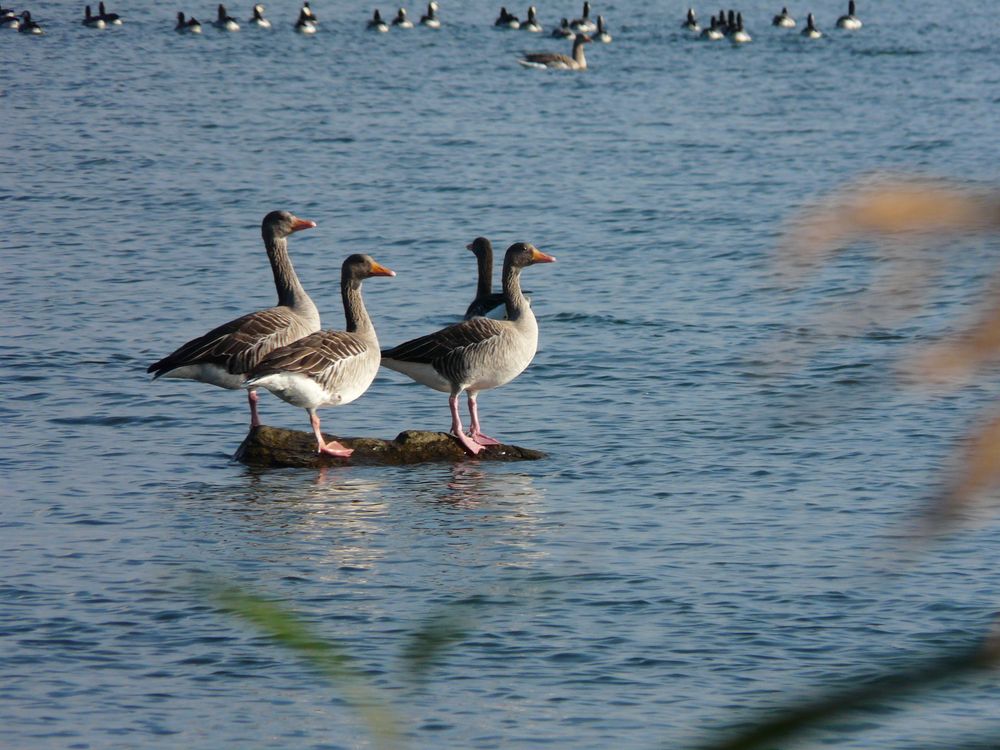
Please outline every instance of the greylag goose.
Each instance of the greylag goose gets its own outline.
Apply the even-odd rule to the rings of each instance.
[[[318,330],[320,326],[319,312],[298,279],[287,252],[287,237],[295,232],[317,226],[314,222],[300,219],[286,211],[273,211],[263,218],[261,232],[273,273],[278,299],[277,306],[249,314],[217,327],[208,333],[185,344],[168,356],[149,366],[147,372],[154,373],[154,380],[160,377],[190,379],[230,389],[240,389],[248,372],[268,353]],[[257,408],[258,396],[252,387],[248,392],[252,427],[260,424]]]
[[[570,22],[570,26],[575,32],[582,33],[588,33],[593,32],[596,28],[595,24],[590,18],[590,5],[589,1],[585,0],[582,10],[582,16]]]
[[[439,29],[441,26],[441,22],[437,14],[439,8],[438,3],[432,0],[428,4],[426,15],[423,15],[420,20],[420,24],[428,28],[435,29]]]
[[[264,6],[258,2],[252,9],[252,17],[248,22],[250,25],[265,29],[271,29],[272,25],[270,21],[264,17]]]
[[[384,21],[379,10],[375,9],[372,17],[367,24],[367,29],[381,33],[385,33],[389,31],[389,27]]]
[[[836,27],[846,30],[857,30],[862,28],[863,24],[861,20],[856,15],[856,8],[854,0],[849,0],[848,11],[847,15],[842,16],[837,19]]]
[[[355,400],[367,390],[378,371],[380,360],[379,347],[374,327],[364,305],[361,290],[363,280],[373,276],[396,276],[393,271],[375,262],[370,256],[355,254],[345,260],[342,267],[341,286],[346,322],[346,331],[319,331],[272,351],[249,372],[243,387],[250,389],[265,387],[282,400],[307,410],[317,442],[317,452],[347,458],[354,452],[336,441],[324,442],[316,409],[325,405],[339,406]]]
[[[567,70],[585,70],[587,66],[583,48],[584,44],[592,41],[590,37],[584,34],[577,34],[575,37],[571,56],[557,53],[527,53],[518,61],[523,67],[560,69]]]
[[[196,18],[192,17],[186,20],[183,12],[177,12],[177,23],[174,30],[179,33],[196,34],[202,34],[202,27]]]
[[[700,25],[699,25],[693,8],[688,8],[686,18],[682,24],[681,28],[695,33],[701,31]]]
[[[396,16],[392,22],[392,25],[401,29],[412,29],[414,25],[407,16],[406,10],[403,8],[399,8]]]
[[[502,292],[496,294],[492,290],[492,278],[493,250],[491,242],[486,237],[478,237],[466,247],[476,255],[478,271],[478,279],[476,297],[468,307],[463,319],[468,320],[474,317],[484,317],[495,308],[504,303],[504,296]]]
[[[823,36],[822,32],[815,26],[814,17],[811,12],[807,17],[807,26],[801,33],[802,36],[810,39],[818,39]]]
[[[789,13],[787,7],[782,7],[781,12],[773,17],[772,22],[772,26],[783,28],[794,28],[796,25],[796,21]]]
[[[526,21],[520,24],[520,30],[527,31],[533,33],[539,33],[543,31],[542,27],[537,20],[537,8],[533,5],[528,8]]]
[[[89,28],[101,29],[105,29],[107,24],[100,16],[92,15],[91,8],[88,4],[85,8],[85,16],[82,22],[83,25]]]
[[[448,393],[452,420],[451,431],[465,449],[475,456],[484,446],[498,442],[481,432],[476,399],[480,391],[500,386],[512,380],[530,364],[537,348],[538,328],[531,308],[521,291],[520,276],[522,269],[536,263],[554,262],[555,258],[540,251],[529,243],[515,243],[506,251],[503,269],[503,285],[507,321],[478,317],[463,321],[430,334],[382,351],[382,365],[407,375],[417,382],[435,390]],[[467,392],[471,423],[470,434],[465,436],[459,414],[458,399],[463,391]]]
[[[123,25],[123,20],[118,13],[107,13],[103,0],[98,4],[99,14],[99,18],[104,21],[106,25]]]
[[[213,24],[214,27],[220,30],[229,32],[238,31],[240,27],[236,19],[228,15],[224,4],[219,4],[217,8],[217,17]]]

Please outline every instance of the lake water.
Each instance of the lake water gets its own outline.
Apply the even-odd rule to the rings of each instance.
[[[366,34],[367,4],[315,0],[322,30],[310,39],[292,33],[297,2],[269,2],[274,31],[180,37],[171,30],[177,9],[211,20],[213,7],[117,6],[127,25],[99,33],[80,26],[82,5],[59,0],[32,9],[48,35],[0,34],[0,106],[6,150],[0,192],[8,228],[0,259],[0,469],[0,744],[10,748],[258,747],[367,748],[375,742],[339,690],[247,624],[218,612],[199,584],[207,574],[279,600],[358,660],[416,748],[680,748],[763,707],[976,640],[987,629],[1000,601],[995,522],[954,533],[903,565],[890,564],[909,521],[937,482],[954,444],[994,395],[985,384],[942,394],[898,388],[890,376],[894,360],[966,315],[997,260],[988,240],[956,241],[930,305],[846,330],[823,322],[860,306],[880,249],[860,245],[797,291],[777,284],[773,253],[783,222],[814,197],[877,169],[934,175],[996,183],[1000,60],[972,1],[860,4],[864,30],[848,35],[833,28],[846,3],[824,0],[811,8],[828,37],[811,44],[767,25],[778,4],[753,1],[740,7],[755,41],[745,48],[694,42],[679,32],[684,4],[598,3],[615,40],[587,47],[590,70],[580,74],[524,70],[515,61],[521,49],[568,49],[568,42],[491,28],[496,6],[442,2],[443,30]],[[479,399],[486,432],[549,453],[544,462],[256,471],[230,461],[248,423],[244,396],[187,381],[149,381],[145,366],[214,325],[274,302],[273,286],[258,232],[262,215],[282,207],[319,224],[291,239],[292,260],[330,328],[343,326],[338,269],[348,253],[368,252],[399,275],[366,283],[366,300],[384,346],[452,322],[471,300],[476,266],[464,245],[484,234],[499,248],[527,239],[559,260],[524,272],[542,333],[535,363],[516,381]],[[857,748],[952,747],[963,732],[989,727],[1000,693],[994,684],[970,683],[820,732],[819,742]],[[447,398],[385,371],[359,402],[321,412],[327,432],[390,438],[403,429],[447,429]],[[468,629],[417,685],[406,679],[399,657],[414,629],[457,602]],[[264,422],[307,431],[306,414],[262,392]],[[538,7],[544,25],[580,13],[576,0]]]

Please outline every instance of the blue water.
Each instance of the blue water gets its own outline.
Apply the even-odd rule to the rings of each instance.
[[[953,443],[991,402],[986,383],[944,393],[899,388],[892,363],[970,313],[995,262],[993,245],[979,238],[952,241],[930,298],[900,315],[838,319],[873,306],[863,289],[882,272],[883,249],[859,244],[797,290],[779,282],[773,252],[784,221],[816,196],[877,170],[996,183],[1000,62],[970,0],[942,8],[930,0],[860,5],[865,29],[850,36],[832,28],[845,3],[824,1],[811,8],[828,37],[812,44],[766,25],[777,6],[755,0],[740,7],[755,41],[746,48],[692,42],[677,30],[686,5],[600,4],[615,42],[590,46],[585,74],[522,70],[515,62],[521,49],[565,49],[568,43],[491,28],[495,6],[442,3],[443,30],[365,34],[370,7],[339,0],[313,2],[323,27],[313,39],[291,32],[297,2],[268,3],[274,32],[180,38],[171,31],[178,8],[210,21],[213,7],[117,7],[127,25],[100,33],[78,25],[82,6],[60,0],[34,10],[46,37],[0,33],[0,103],[5,151],[0,198],[8,228],[0,257],[0,470],[0,743],[9,748],[258,747],[369,748],[375,741],[339,690],[246,624],[218,612],[201,587],[206,574],[279,599],[358,660],[416,748],[678,748],[787,698],[974,642],[990,625],[1000,596],[994,521],[957,531],[900,562],[901,537],[946,467]],[[318,222],[291,242],[294,264],[331,328],[342,325],[338,267],[350,252],[368,252],[399,275],[366,283],[366,301],[385,346],[450,323],[470,302],[476,268],[464,245],[482,233],[500,248],[527,239],[559,260],[524,273],[542,333],[535,362],[518,380],[479,399],[484,429],[506,441],[548,451],[545,462],[255,471],[229,460],[247,430],[243,395],[183,381],[149,382],[145,366],[214,325],[274,301],[258,225],[276,207]],[[910,748],[990,726],[1000,692],[975,681],[822,731],[815,740],[842,747]],[[385,372],[359,402],[321,414],[329,433],[391,437],[403,429],[446,429],[446,398]],[[468,631],[417,685],[407,679],[399,656],[410,634],[443,608],[464,612]],[[306,414],[263,393],[265,423],[307,430]],[[579,12],[576,1],[538,7],[544,25]]]

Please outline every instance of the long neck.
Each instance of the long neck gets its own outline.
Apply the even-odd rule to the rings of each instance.
[[[585,64],[584,45],[582,38],[576,38],[578,39],[574,42],[573,53],[574,60],[581,66]]]
[[[345,315],[346,331],[354,333],[367,334],[374,332],[373,326],[364,304],[361,291],[362,284],[361,280],[343,277],[341,284],[342,297]]]
[[[490,295],[492,291],[492,253],[488,250],[477,254],[478,273],[477,298],[481,298]]]
[[[515,322],[525,316],[532,314],[527,300],[523,295],[520,284],[521,268],[505,262],[503,270],[503,288],[507,319]]]
[[[265,243],[273,274],[278,298],[278,304],[298,309],[314,307],[313,303],[303,288],[296,274],[288,255],[287,239],[283,237],[265,237]]]

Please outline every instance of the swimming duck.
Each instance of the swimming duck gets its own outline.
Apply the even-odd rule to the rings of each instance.
[[[414,25],[408,18],[404,8],[399,8],[397,14],[392,23],[393,26],[402,29],[412,29]]]
[[[606,29],[603,15],[598,15],[596,26],[597,30],[593,37],[595,41],[603,43],[610,43],[612,40],[612,36]]]
[[[700,38],[704,40],[715,41],[723,39],[724,35],[719,27],[717,18],[713,15],[710,19],[710,25],[701,31]]]
[[[537,12],[536,7],[533,5],[528,8],[526,21],[520,24],[520,29],[526,31],[534,33],[539,33],[543,30],[541,25],[537,21]]]
[[[691,32],[699,32],[701,28],[697,21],[697,19],[693,8],[688,8],[686,18],[682,24],[681,28]]]
[[[772,25],[776,27],[787,28],[794,28],[796,25],[796,21],[789,13],[787,7],[782,7],[781,12],[773,17],[772,21]]]
[[[369,30],[381,33],[385,33],[389,31],[389,27],[384,21],[379,10],[375,9],[372,17],[368,22],[367,27]]]
[[[186,20],[183,12],[177,12],[177,23],[174,30],[179,33],[198,34],[202,34],[202,27],[196,18],[192,17]]]
[[[356,254],[348,257],[342,265],[341,288],[346,324],[346,330],[320,330],[272,351],[260,360],[247,375],[242,387],[251,390],[262,386],[283,400],[307,411],[317,443],[317,452],[343,458],[349,457],[353,451],[337,441],[326,441],[322,434],[317,409],[323,406],[340,406],[351,402],[365,393],[377,374],[380,364],[380,350],[374,327],[365,307],[361,290],[363,281],[374,276],[395,276],[394,272],[365,255]]]
[[[253,13],[252,17],[248,22],[250,25],[265,29],[271,29],[272,27],[271,22],[263,16],[264,6],[258,3],[254,5],[252,9]]]
[[[21,15],[21,20],[18,27],[18,31],[21,33],[26,33],[34,35],[41,35],[44,33],[42,27],[36,22],[32,20],[30,11],[25,10]]]
[[[855,16],[856,8],[854,0],[849,0],[848,13],[849,14],[839,17],[836,23],[837,27],[846,30],[857,30],[863,27],[862,21]]]
[[[89,28],[102,29],[106,28],[106,22],[98,16],[92,15],[91,8],[88,4],[85,8],[85,16],[82,22],[83,25]]]
[[[104,21],[105,21],[106,25],[123,25],[123,20],[118,13],[109,13],[106,11],[104,2],[101,0],[98,5],[99,12],[98,17]]]
[[[590,4],[588,0],[584,0],[581,17],[571,21],[570,26],[573,30],[579,33],[589,33],[596,30],[596,26],[590,18]]]
[[[299,33],[308,35],[315,34],[317,30],[317,26],[315,21],[309,14],[307,7],[305,5],[300,11],[300,13],[295,25],[295,31]]]
[[[735,44],[745,44],[751,42],[752,38],[745,29],[743,23],[743,18],[741,13],[737,13],[736,20],[736,26],[730,36],[731,41]]]
[[[592,41],[591,37],[584,34],[576,34],[571,55],[555,53],[527,53],[518,62],[524,67],[557,69],[566,70],[586,70],[587,64],[584,53],[583,45]]]
[[[822,33],[815,25],[813,14],[809,13],[807,17],[807,26],[801,33],[802,36],[810,39],[817,39],[823,37]]]
[[[238,31],[240,27],[238,23],[235,19],[227,14],[224,4],[219,4],[217,8],[217,17],[212,25],[219,30],[230,32]]]
[[[562,18],[559,26],[553,30],[551,36],[555,38],[571,38],[575,36],[575,32],[570,27],[568,18]]]
[[[495,27],[514,29],[520,29],[520,23],[518,18],[507,11],[506,7],[502,6],[499,14],[494,24]]]
[[[478,454],[484,447],[499,442],[481,432],[477,404],[477,393],[509,383],[529,366],[537,350],[538,330],[537,321],[521,290],[520,277],[523,269],[533,264],[554,262],[555,258],[540,251],[531,244],[518,242],[506,251],[502,274],[507,320],[495,320],[483,317],[471,318],[381,352],[381,365],[406,375],[419,383],[437,391],[448,393],[452,420],[451,432],[469,454]],[[466,436],[459,416],[458,399],[463,391],[467,393],[471,424],[470,432]]]
[[[437,29],[441,28],[441,22],[437,14],[439,8],[438,3],[433,0],[427,4],[427,13],[421,17],[420,24],[428,28]]]

